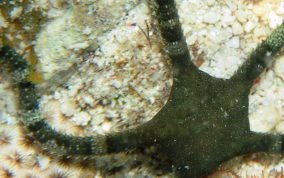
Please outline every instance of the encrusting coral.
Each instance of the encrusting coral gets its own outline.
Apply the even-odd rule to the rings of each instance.
[[[283,148],[283,134],[262,134],[251,132],[249,128],[248,115],[248,95],[254,79],[269,65],[266,59],[270,59],[280,51],[284,44],[284,24],[280,25],[276,30],[251,53],[247,62],[243,64],[231,79],[221,79],[215,78],[201,71],[191,62],[189,53],[180,24],[174,0],[154,0],[148,2],[153,14],[153,18],[156,22],[165,50],[172,60],[174,81],[170,97],[167,103],[157,115],[150,121],[136,128],[117,133],[85,137],[65,135],[55,131],[42,119],[38,106],[39,95],[34,84],[27,79],[29,67],[24,59],[17,55],[8,47],[1,48],[1,58],[5,68],[11,69],[11,78],[19,90],[19,106],[22,112],[20,121],[30,137],[40,143],[41,147],[52,155],[61,158],[67,158],[71,157],[81,159],[87,158],[96,155],[101,155],[115,153],[153,145],[157,148],[157,151],[167,157],[173,165],[176,175],[180,177],[199,177],[207,174],[214,170],[224,161],[237,155],[255,152],[281,152]],[[15,152],[2,159],[7,159],[13,165],[22,166],[22,156]],[[3,131],[2,143],[10,142],[10,136]],[[3,175],[13,174],[3,168]],[[57,173],[65,176],[65,173]]]

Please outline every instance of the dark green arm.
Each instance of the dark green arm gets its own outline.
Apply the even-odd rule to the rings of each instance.
[[[279,52],[282,48],[284,45],[284,22],[283,24],[273,31],[271,35],[264,41],[260,44],[257,47],[251,54],[246,62],[240,67],[236,73],[232,78],[232,79],[245,81],[246,82],[251,82],[262,73],[262,72],[272,61],[273,56]]]
[[[196,68],[190,59],[190,55],[181,26],[176,6],[174,0],[148,0],[149,6],[158,28],[164,46],[167,53],[172,60],[174,70],[196,70]]]
[[[11,71],[12,79],[13,84],[19,89],[19,105],[21,112],[21,122],[29,136],[41,144],[42,148],[46,150],[53,155],[58,157],[65,156],[71,157],[76,156],[101,155],[111,153],[124,151],[142,146],[144,146],[146,142],[152,142],[147,138],[151,136],[149,132],[145,132],[140,129],[134,129],[119,133],[115,133],[108,135],[100,135],[89,137],[84,137],[72,136],[60,133],[54,130],[41,116],[38,106],[38,101],[39,97],[37,93],[35,84],[27,80],[29,66],[26,61],[8,46],[0,48],[0,64],[2,70],[7,69]]]
[[[245,147],[246,153],[264,152],[271,153],[282,153],[284,150],[284,135],[282,134],[278,134],[260,133],[252,132],[249,134],[247,134],[247,138],[244,138],[244,141],[245,139],[247,143]]]

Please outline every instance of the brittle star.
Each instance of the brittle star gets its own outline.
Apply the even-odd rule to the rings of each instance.
[[[135,128],[121,132],[91,137],[78,137],[61,134],[55,131],[41,118],[38,106],[38,93],[34,84],[27,80],[28,66],[25,60],[15,54],[7,47],[1,49],[1,59],[8,64],[12,71],[13,76],[19,89],[19,104],[22,111],[22,123],[29,134],[53,155],[60,157],[65,156],[78,156],[89,157],[93,155],[99,155],[115,153],[135,149],[140,147],[144,148],[152,145],[156,147],[158,152],[170,160],[178,177],[194,178],[206,175],[213,171],[223,162],[238,155],[256,152],[281,152],[284,148],[284,135],[278,134],[263,134],[250,131],[248,116],[248,97],[253,81],[267,66],[266,60],[268,56],[273,56],[279,52],[284,44],[284,24],[280,25],[275,31],[252,52],[248,59],[238,70],[234,76],[229,79],[223,79],[215,78],[198,69],[191,61],[189,51],[183,34],[174,0],[149,0],[149,5],[159,30],[165,50],[172,60],[174,80],[170,96],[166,104],[155,116],[152,120]]]

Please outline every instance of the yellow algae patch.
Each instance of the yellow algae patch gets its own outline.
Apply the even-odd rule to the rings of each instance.
[[[28,76],[28,80],[36,84],[42,83],[43,81],[43,79],[42,74],[36,71],[32,70],[31,69]]]

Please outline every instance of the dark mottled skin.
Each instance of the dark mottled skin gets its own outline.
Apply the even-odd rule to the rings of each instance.
[[[282,152],[284,148],[283,135],[263,134],[251,132],[249,128],[248,115],[248,97],[253,81],[263,70],[267,64],[265,60],[268,54],[274,55],[284,46],[284,23],[279,27],[251,53],[246,62],[231,79],[221,79],[215,78],[201,71],[191,63],[189,53],[179,21],[178,14],[173,0],[149,0],[149,5],[159,31],[165,50],[172,60],[174,75],[174,80],[170,97],[167,103],[151,121],[134,129],[102,136],[88,137],[75,137],[61,134],[51,129],[40,116],[37,106],[38,95],[34,85],[25,79],[15,80],[20,90],[20,104],[23,114],[22,122],[28,132],[47,149],[52,153],[59,156],[65,155],[72,156],[87,156],[107,154],[155,145],[158,151],[170,160],[178,177],[191,178],[204,176],[215,170],[221,163],[237,155],[255,152]],[[8,65],[14,75],[28,67],[20,56],[16,56],[7,46],[0,50],[1,61]]]

